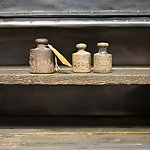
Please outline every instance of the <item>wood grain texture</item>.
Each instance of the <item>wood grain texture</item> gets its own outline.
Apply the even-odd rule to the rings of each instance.
[[[57,127],[35,128],[37,127],[27,128],[28,127],[21,128],[17,128],[9,129],[6,127],[2,127],[0,133],[0,148],[3,149],[19,149],[24,150],[28,149],[35,150],[33,149],[40,150],[41,150],[41,148],[45,150],[50,149],[68,149],[66,150],[74,149],[78,150],[82,149],[95,150],[103,149],[104,150],[117,150],[115,149],[124,150],[131,150],[129,149],[136,150],[138,149],[143,150],[147,150],[150,148],[150,144],[149,140],[150,136],[149,132],[150,128],[130,128],[132,129],[127,128],[123,129],[124,128],[91,128],[86,128],[82,127],[74,128]]]
[[[53,149],[60,150],[60,149],[67,150],[88,150],[97,150],[101,149],[106,150],[140,150],[146,150],[150,149],[150,129],[149,125],[150,121],[149,117],[93,117],[95,116],[89,117],[77,117],[40,116],[36,117],[34,116],[0,116],[1,123],[0,126],[0,149],[23,150],[28,150],[26,149],[35,150],[49,150]]]
[[[29,71],[29,67],[2,67],[1,65],[0,70],[0,84],[21,84],[26,85],[31,84],[52,85],[95,85],[116,84],[128,84],[126,85],[135,84],[150,84],[150,67],[113,67],[112,72],[113,73],[106,74],[92,73],[94,72],[88,73],[74,73],[73,74],[72,69],[63,67],[57,72],[53,74],[30,74]]]

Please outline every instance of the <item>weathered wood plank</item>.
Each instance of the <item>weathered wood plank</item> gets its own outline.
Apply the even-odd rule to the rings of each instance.
[[[44,149],[90,149],[94,150],[97,149],[116,150],[114,149],[124,150],[135,149],[146,150],[150,148],[150,140],[149,142],[150,134],[150,128],[148,123],[150,118],[146,117],[87,117],[62,117],[42,116],[38,117],[32,116],[8,116],[0,117],[1,122],[0,127],[0,149],[20,149],[24,150],[29,149]]]
[[[43,128],[39,129],[9,129],[11,130],[5,129],[1,129],[0,138],[0,148],[3,149],[37,149],[37,150],[42,148],[43,149],[89,149],[94,150],[96,149],[113,150],[117,149],[122,150],[137,149],[146,150],[150,148],[150,141],[149,143],[150,134],[148,133],[141,133],[137,134],[133,133],[129,134],[125,132],[123,133],[118,133],[112,131],[115,129],[111,128],[112,133],[106,132],[99,132],[99,134],[94,134],[94,132],[88,132],[93,129],[92,128],[88,129],[87,133],[86,131],[84,135],[81,128],[77,128],[76,132],[69,131],[70,129],[68,128],[68,133],[64,132],[62,128],[57,129],[59,128],[56,128],[54,132],[49,128],[41,129]],[[59,131],[61,129],[60,133]]]
[[[126,85],[135,84],[150,84],[150,67],[114,67],[112,71],[112,73],[106,74],[92,73],[94,72],[88,73],[74,73],[73,74],[72,69],[63,67],[57,72],[53,74],[30,74],[29,71],[29,67],[0,67],[0,84],[21,84],[26,85],[31,84],[52,85],[95,85],[116,84],[128,84]]]

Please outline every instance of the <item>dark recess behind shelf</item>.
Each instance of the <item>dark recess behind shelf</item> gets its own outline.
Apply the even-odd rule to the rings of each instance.
[[[150,37],[150,28],[145,28],[125,27],[121,28],[117,27],[92,27],[70,28],[66,28],[54,27],[48,28],[41,28],[0,28],[0,65],[28,65],[29,53],[29,49],[36,47],[34,40],[39,37],[45,37],[49,39],[49,43],[53,44],[53,46],[57,49],[71,62],[71,54],[77,51],[75,47],[76,43],[82,42],[86,43],[88,46],[86,50],[91,52],[93,54],[98,51],[96,43],[101,41],[105,41],[110,43],[110,47],[108,49],[109,53],[113,53],[113,65],[137,65],[144,66],[142,65],[150,66],[150,50],[149,52],[150,44],[149,45]]]
[[[150,103],[149,99],[150,99],[149,93],[150,89],[150,85],[116,85],[94,86],[75,86],[71,85],[65,86],[61,85],[57,86],[27,85],[29,86],[21,85],[0,85],[0,115],[56,115],[91,116],[150,116],[150,108],[149,110]]]

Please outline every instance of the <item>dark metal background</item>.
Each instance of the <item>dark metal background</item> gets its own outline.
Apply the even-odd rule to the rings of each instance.
[[[87,51],[89,51],[93,54],[98,51],[96,44],[101,41],[106,41],[110,43],[110,47],[108,49],[109,53],[113,53],[113,65],[150,65],[150,43],[149,45],[150,37],[150,28],[130,28],[100,27],[91,27],[69,28],[52,27],[50,28],[0,28],[0,65],[28,65],[29,53],[29,49],[36,47],[35,39],[39,37],[44,37],[48,38],[50,43],[56,48],[71,62],[71,57],[72,53],[77,51],[75,45],[80,42],[83,42],[87,44]]]
[[[149,96],[150,86],[146,85],[122,85],[88,86],[49,86],[31,85],[27,86],[15,85],[0,85],[0,114],[3,115],[85,115],[90,116],[94,115],[99,116],[97,115],[106,116],[122,116],[145,115],[150,115],[150,111],[149,107],[150,105]]]

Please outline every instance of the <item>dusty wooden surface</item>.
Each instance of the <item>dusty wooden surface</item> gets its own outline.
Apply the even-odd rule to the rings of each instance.
[[[122,134],[124,133],[118,134],[114,133],[110,134],[108,133],[95,135],[88,132],[85,135],[77,131],[76,134],[72,133],[72,132],[64,134],[58,133],[50,134],[52,133],[48,128],[46,129],[37,129],[36,131],[33,129],[27,129],[23,132],[22,129],[14,130],[10,133],[0,133],[0,139],[1,137],[0,144],[0,148],[3,149],[21,149],[25,150],[28,149],[32,150],[51,149],[60,149],[65,150],[67,149],[72,150],[70,149],[77,150],[84,150],[88,149],[93,150],[97,150],[101,149],[106,150],[117,150],[115,149],[124,150],[128,150],[132,149],[136,150],[138,149],[142,150],[146,150],[150,149],[150,143],[149,138],[150,140],[150,134],[142,133],[138,134],[132,133],[134,134]],[[7,132],[10,130],[4,129],[0,129]]]
[[[96,150],[100,149],[109,150],[117,150],[115,149],[124,150],[128,150],[132,149],[136,150],[138,149],[142,150],[146,150],[150,149],[150,128],[149,124],[150,122],[148,117],[139,117],[141,118],[135,117],[63,117],[41,116],[37,117],[33,116],[0,116],[0,149],[14,149],[14,150],[18,149],[22,149],[24,150],[29,149],[34,150],[34,149],[38,150],[45,149],[77,149],[81,150],[82,149],[87,150],[85,149]]]
[[[94,72],[88,73],[74,73],[72,72],[72,68],[68,68],[62,67],[61,68],[57,73],[51,74],[30,74],[29,71],[29,67],[13,67],[15,66],[9,67],[4,66],[6,67],[1,66],[0,69],[0,84],[26,84],[24,85],[32,84],[53,85],[95,85],[116,84],[129,84],[127,85],[134,84],[150,84],[150,67],[113,67],[112,72],[112,73],[106,74],[92,73]]]
[[[3,149],[58,149],[86,149],[95,150],[100,149],[113,150],[117,149],[122,150],[136,149],[146,150],[150,149],[150,128],[110,128],[112,127],[106,128],[88,128],[80,127],[76,128],[64,127],[58,127],[34,128],[27,127],[29,128],[11,128],[11,129],[3,127],[4,128],[0,128],[0,148]]]

